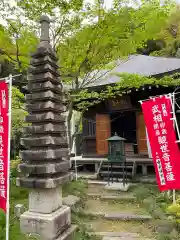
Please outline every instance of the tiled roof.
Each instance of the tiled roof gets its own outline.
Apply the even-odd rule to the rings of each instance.
[[[108,73],[104,70],[99,73],[101,77],[96,81],[89,84],[89,87],[104,85],[110,84],[118,82],[120,78],[116,76],[116,73],[122,73],[137,74],[145,76],[155,76],[160,74],[164,74],[169,72],[176,71],[180,70],[180,59],[174,58],[157,57],[141,55],[130,55],[128,59],[122,60],[118,60],[115,68],[109,72]],[[105,74],[103,76],[103,73],[107,73]]]

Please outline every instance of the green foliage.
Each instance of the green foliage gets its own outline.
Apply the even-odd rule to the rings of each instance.
[[[6,216],[3,210],[1,208],[0,210],[0,229],[1,229],[5,228],[6,222]]]
[[[180,223],[180,200],[179,198],[176,202],[176,204],[172,204],[167,207],[167,213],[174,217],[179,225]]]
[[[74,99],[74,93],[77,97],[77,93],[101,77],[97,74],[92,75],[92,71],[99,71],[104,68],[113,61],[136,52],[136,48],[141,48],[148,39],[154,39],[156,36],[164,27],[174,7],[171,0],[165,2],[165,4],[161,4],[161,0],[140,0],[137,7],[130,7],[129,1],[120,1],[114,0],[112,8],[106,9],[102,3],[94,0],[92,4],[87,4],[85,0],[71,0],[67,1],[63,0],[26,0],[28,1],[15,0],[14,7],[5,0],[2,0],[3,4],[0,8],[2,17],[7,27],[1,26],[0,31],[0,52],[2,58],[12,62],[19,71],[23,71],[27,68],[29,60],[29,54],[34,51],[38,41],[39,25],[36,23],[42,13],[48,15],[54,20],[51,26],[51,30],[52,44],[60,60],[61,72],[63,81],[72,87],[73,96],[68,95],[69,101],[69,108],[68,124],[71,119],[74,102],[82,96],[90,94],[82,91],[76,99]],[[113,88],[107,88],[106,91],[96,95],[93,103],[85,101],[79,103],[78,108],[83,111],[93,104],[96,104],[108,97],[114,96],[114,92],[121,94],[120,85]],[[22,116],[26,113],[19,108],[18,111],[14,111],[13,116],[13,125],[14,129],[20,129],[23,124]],[[15,20],[11,20],[7,17],[12,13],[15,15]]]
[[[63,72],[65,76],[70,76],[70,82],[72,83],[73,89],[79,89],[94,81],[98,76],[96,75],[92,77],[90,74],[93,70],[99,70],[105,67],[105,65],[119,58],[136,52],[136,49],[142,47],[145,41],[154,37],[162,28],[166,22],[166,20],[170,14],[171,4],[161,5],[159,1],[142,1],[142,4],[137,8],[129,8],[126,4],[117,9],[118,8],[113,8],[108,11],[103,11],[103,16],[98,22],[94,22],[90,25],[85,25],[82,29],[72,36],[68,36],[63,43],[59,44],[58,53],[60,57],[60,64],[62,67]],[[154,24],[155,21],[158,24]]]
[[[62,0],[53,0],[55,1],[47,0],[29,0],[25,1],[17,0],[17,2],[18,6],[22,8],[25,12],[26,14],[29,18],[34,20],[35,19],[39,20],[39,17],[43,14],[47,14],[52,16],[56,16],[56,12],[58,10],[64,13],[66,13],[70,11],[77,11],[81,10],[83,6],[84,0],[72,0],[68,1]],[[56,7],[56,11],[55,10]]]
[[[6,28],[2,26],[0,28],[0,46],[1,60],[7,60],[13,63],[15,67],[16,68],[21,71],[27,68],[29,61],[30,53],[34,52],[38,42],[37,38],[34,31],[33,32],[32,27],[22,23],[20,19],[15,20],[17,21],[12,21],[8,20],[6,24],[8,24]]]
[[[180,79],[174,79],[175,75],[169,76],[165,76],[161,79],[157,79],[152,77],[147,77],[140,75],[123,73],[125,74],[115,74],[120,77],[120,81],[117,83],[113,85],[109,85],[103,89],[99,92],[92,91],[88,91],[87,89],[81,91],[74,96],[74,100],[77,107],[80,111],[84,111],[88,109],[90,107],[100,103],[101,102],[109,98],[114,98],[117,96],[121,96],[129,91],[134,89],[138,89],[143,86],[148,86],[146,85],[154,86],[158,85],[163,87],[174,86],[178,86],[180,83]]]
[[[174,9],[173,8],[169,17],[163,30],[157,35],[158,39],[162,39],[164,41],[165,45],[165,46],[162,50],[153,52],[151,55],[156,56],[165,56],[178,57],[179,59],[179,54],[177,54],[178,49],[180,46],[180,9],[178,4]]]
[[[87,183],[84,181],[74,181],[70,182],[64,185],[63,188],[63,193],[65,196],[74,194],[74,195],[83,199],[86,198]]]
[[[18,177],[18,165],[20,164],[21,160],[19,159],[15,159],[17,160],[11,160],[10,165],[11,163],[10,173],[11,171],[11,178],[15,178]]]
[[[17,87],[12,87],[12,136],[17,133],[20,132],[25,124],[24,119],[27,113],[24,109],[24,105],[25,99],[24,101],[24,96]]]

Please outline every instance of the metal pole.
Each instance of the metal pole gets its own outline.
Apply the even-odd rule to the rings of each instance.
[[[10,191],[9,193],[10,187],[10,154],[11,146],[10,148],[11,140],[11,114],[12,98],[12,75],[9,75],[8,81],[9,87],[9,109],[8,114],[9,118],[8,127],[8,163],[7,180],[7,203],[6,207],[7,211],[6,216],[6,240],[9,240],[9,216],[10,212],[9,205],[9,199],[10,201],[9,197]]]
[[[173,95],[173,100],[171,100],[173,108],[173,116],[175,123],[176,128],[178,136],[178,140],[180,141],[180,133],[177,121],[175,113],[175,95],[173,92],[172,97]]]
[[[180,140],[180,133],[176,117],[175,110],[175,95],[174,91],[171,95],[170,99],[171,101],[172,106],[173,118],[172,120],[174,120],[175,125],[174,123],[174,128],[176,128],[178,136],[178,143]],[[173,190],[173,204],[176,204],[176,192],[177,191]]]
[[[9,75],[9,77],[0,78],[0,81],[5,79],[9,79],[9,77],[11,76],[11,79],[15,78],[16,77],[22,76],[22,74],[17,74],[17,75]],[[11,80],[11,81],[13,81]]]

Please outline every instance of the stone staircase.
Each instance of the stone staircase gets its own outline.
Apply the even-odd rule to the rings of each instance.
[[[101,185],[95,184],[90,184],[89,186],[88,197],[85,208],[85,213],[95,216],[92,221],[88,223],[87,227],[92,229],[92,231],[103,240],[147,240],[154,239],[149,228],[149,223],[152,219],[145,209],[141,209],[136,202],[136,198],[131,191],[126,192],[112,191],[108,191],[105,187],[105,183],[101,181]],[[94,233],[90,232],[93,236]],[[94,183],[98,183],[95,180]]]
[[[99,177],[100,179],[107,180],[109,176],[111,180],[115,180],[122,179],[123,177],[123,164],[119,163],[114,163],[110,164],[109,162],[103,162],[100,169],[98,178]],[[131,180],[133,179],[135,175],[136,163],[134,162],[127,162],[125,168],[126,178],[127,180]]]

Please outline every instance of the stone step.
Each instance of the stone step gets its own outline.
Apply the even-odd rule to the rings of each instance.
[[[105,200],[109,201],[107,200],[123,201],[136,201],[136,197],[132,196],[130,196],[124,195],[126,196],[120,195],[104,195],[98,194],[90,193],[86,195],[89,197],[102,199],[100,200]]]
[[[143,240],[141,239],[145,240],[149,240],[148,239],[143,237],[136,233],[124,232],[96,232],[95,235],[98,236],[102,237],[102,240]]]
[[[123,169],[123,166],[121,165],[113,165],[112,168],[113,169],[120,169],[118,168]],[[106,168],[112,169],[111,168],[112,167],[107,164],[105,165],[104,163],[101,168],[101,169]],[[132,171],[133,165],[129,165],[129,166],[124,167],[124,169],[131,169]]]
[[[116,212],[117,213],[113,212],[112,213],[108,213],[104,214],[104,219],[110,220],[121,221],[148,221],[152,219],[153,218],[149,215],[142,215],[131,213],[124,213],[118,212],[120,213]]]
[[[125,232],[98,232],[94,234],[98,236],[109,237],[119,237],[123,238],[128,237],[139,238],[139,234],[135,233]]]
[[[106,185],[108,184],[108,181],[104,181],[94,180],[88,180],[88,184],[91,185],[103,185],[101,186]]]
[[[78,177],[77,175],[78,179],[87,179],[96,180],[97,178],[97,174],[81,173],[78,173]],[[74,170],[75,172],[75,169]]]
[[[104,195],[100,197],[100,199],[105,200],[109,200],[124,201],[136,201],[136,197],[132,196],[122,196],[124,195],[120,196],[120,195],[115,196],[114,194],[114,196],[112,195],[107,196],[109,195]]]
[[[117,183],[115,182],[107,184],[104,188],[105,189],[111,191],[109,190],[114,191],[118,191],[127,192],[128,191],[130,187],[130,183],[123,184],[122,182]]]
[[[109,237],[105,236],[101,239],[104,240],[149,240],[146,238],[141,238],[143,237],[139,238],[127,237]]]
[[[111,175],[116,176],[114,175],[118,176],[122,176],[123,174],[123,172],[119,171],[115,172],[114,170],[111,174],[110,170],[109,172],[107,171],[101,171],[100,170],[99,175],[105,175],[105,176],[113,174]],[[124,173],[128,176],[132,176],[132,172],[126,172]]]
[[[83,213],[88,215],[90,214],[92,216],[100,217],[106,220],[115,221],[144,221],[142,222],[147,221],[149,221],[153,218],[149,215],[144,215],[133,213],[125,212],[121,213],[123,212],[111,212],[107,213],[101,212],[85,212]]]

